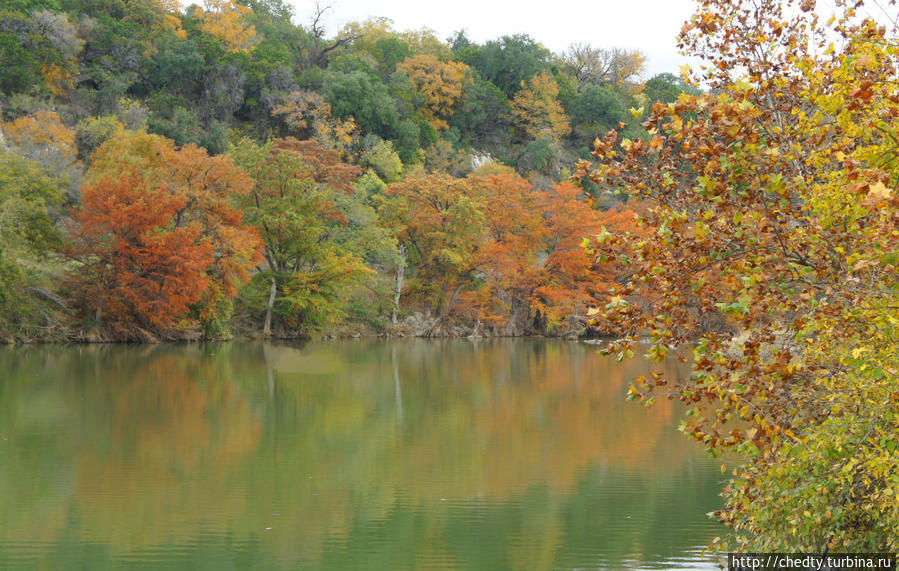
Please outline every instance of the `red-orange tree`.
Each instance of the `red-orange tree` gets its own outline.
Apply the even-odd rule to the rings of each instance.
[[[232,197],[250,192],[250,179],[225,156],[212,157],[193,145],[178,150],[172,141],[155,135],[131,132],[116,136],[97,150],[84,186],[81,207],[73,213],[67,227],[72,246],[66,252],[78,265],[70,277],[84,312],[115,329],[119,335],[129,336],[136,326],[162,335],[173,335],[199,318],[205,324],[207,336],[224,334],[230,311],[230,301],[259,260],[261,244],[256,230],[243,225],[241,213],[231,205]]]
[[[526,180],[512,173],[456,179],[441,172],[389,185],[382,214],[400,229],[399,239],[409,253],[411,272],[406,291],[437,310],[442,322],[451,314],[468,322],[482,321],[500,335],[550,330],[572,332],[581,329],[589,304],[613,285],[623,270],[617,259],[607,264],[597,262],[584,253],[583,242],[607,226],[612,230],[646,234],[630,211],[597,212],[573,184],[559,184],[546,191],[537,190]]]
[[[476,256],[475,264],[483,289],[478,317],[493,325],[498,331],[519,332],[528,330],[530,326],[532,295],[540,276],[540,259],[547,230],[542,215],[542,196],[528,181],[514,174],[494,175],[469,177],[468,182],[476,194],[482,198],[486,231],[484,241]]]
[[[601,232],[603,215],[592,208],[589,202],[582,197],[579,189],[569,183],[560,183],[541,193],[541,213],[546,226],[545,259],[541,266],[537,286],[532,293],[530,300],[534,309],[539,312],[549,328],[560,327],[565,319],[572,318],[576,322],[585,316],[588,304],[592,303],[595,295],[604,293],[609,284],[606,279],[599,280],[597,275],[602,266],[586,255],[583,247],[585,240]]]

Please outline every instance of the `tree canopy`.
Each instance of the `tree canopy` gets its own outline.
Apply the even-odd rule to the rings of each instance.
[[[640,351],[657,361],[677,347],[694,347],[693,374],[687,379],[636,378],[631,395],[646,403],[666,384],[689,408],[682,430],[715,452],[734,452],[744,461],[731,470],[720,519],[734,530],[727,547],[751,551],[893,551],[899,534],[899,513],[896,509],[896,386],[897,260],[899,201],[896,194],[897,70],[896,29],[889,30],[847,5],[829,24],[818,21],[813,3],[764,0],[752,6],[733,0],[707,0],[683,29],[680,45],[711,63],[696,76],[715,89],[709,94],[681,94],[675,101],[655,103],[645,118],[648,139],[620,140],[614,132],[595,144],[595,165],[581,164],[579,175],[654,203],[644,220],[656,229],[652,238],[605,231],[590,243],[600,257],[627,255],[633,275],[594,312],[630,333],[609,348],[624,359]],[[649,347],[638,347],[641,334],[649,335]]]

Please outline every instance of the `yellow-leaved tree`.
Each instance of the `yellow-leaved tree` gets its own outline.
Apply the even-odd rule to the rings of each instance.
[[[409,58],[397,65],[397,70],[405,74],[412,83],[414,90],[422,96],[424,101],[420,108],[423,118],[428,121],[435,130],[442,131],[448,128],[446,120],[454,111],[462,98],[464,83],[468,66],[460,62],[442,62],[435,55],[421,54]]]
[[[655,203],[645,218],[656,234],[649,238],[604,232],[591,244],[600,257],[625,252],[634,276],[599,312],[629,333],[609,347],[623,359],[639,351],[658,361],[679,345],[695,348],[690,379],[637,378],[630,396],[647,403],[666,384],[689,408],[681,429],[714,452],[729,451],[742,457],[725,488],[720,520],[733,530],[727,548],[754,551],[895,551],[899,542],[899,331],[899,150],[899,46],[895,30],[859,16],[862,2],[839,3],[840,11],[828,25],[817,20],[814,1],[764,0],[703,0],[679,38],[684,50],[711,63],[702,79],[715,90],[709,94],[683,95],[675,103],[654,105],[645,123],[648,140],[619,141],[613,132],[595,146],[596,165],[581,164],[579,174]],[[649,347],[637,347],[642,335],[649,335]]]
[[[550,74],[546,72],[541,72],[526,82],[522,81],[522,87],[512,100],[512,112],[515,124],[529,136],[535,139],[546,136],[557,141],[570,132],[570,125],[567,117],[558,99],[559,91],[558,85]]]
[[[248,51],[258,42],[254,25],[245,26],[244,17],[252,13],[252,8],[236,3],[232,0],[204,0],[204,7],[202,11],[202,22],[199,26],[201,30],[221,41],[227,50],[233,52]]]

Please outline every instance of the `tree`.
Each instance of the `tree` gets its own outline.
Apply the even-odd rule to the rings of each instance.
[[[77,71],[77,60],[85,42],[78,36],[76,29],[68,19],[67,15],[45,9],[35,9],[28,15],[11,7],[0,10],[0,52],[4,65],[0,72],[0,90],[9,94],[26,91],[37,86],[45,87],[52,95],[63,96],[73,88],[74,75]]]
[[[895,499],[897,391],[897,221],[899,217],[895,142],[899,131],[895,31],[858,17],[855,7],[845,7],[831,26],[818,23],[813,2],[762,1],[751,7],[734,0],[707,0],[682,30],[680,45],[710,62],[703,78],[718,91],[713,95],[687,95],[670,104],[655,104],[645,124],[650,140],[619,141],[613,132],[595,146],[598,169],[582,163],[580,173],[656,203],[645,218],[656,230],[652,239],[603,233],[590,244],[601,256],[626,251],[634,277],[596,313],[615,322],[629,334],[609,347],[622,358],[633,356],[640,332],[650,335],[646,356],[660,361],[673,347],[695,345],[693,375],[670,388],[690,409],[682,430],[715,452],[732,451],[743,457],[723,493],[727,504],[718,516],[735,531],[729,545],[751,551],[892,551],[899,536],[899,513]],[[635,379],[632,397],[649,403],[665,378]]]
[[[512,100],[512,112],[515,124],[531,138],[535,139],[546,136],[556,142],[570,132],[570,126],[567,117],[558,100],[558,86],[551,76],[545,71],[529,79],[527,83],[523,82],[521,88]]]
[[[598,48],[582,43],[574,43],[562,54],[561,58],[566,68],[576,79],[578,83],[578,92],[582,91],[590,85],[606,85],[618,88],[628,88],[644,72],[646,57],[640,51],[617,48]]]
[[[54,112],[41,110],[32,115],[24,117],[2,124],[3,131],[5,138],[23,154],[35,160],[39,157],[54,156],[58,155],[61,160],[73,161],[75,153],[75,133],[63,124],[58,114]]]
[[[504,36],[499,40],[489,41],[481,47],[469,43],[458,51],[462,61],[480,72],[481,76],[495,85],[504,92],[507,98],[511,99],[522,86],[522,82],[526,82],[535,75],[549,68],[550,51],[526,35],[519,34],[511,36]]]
[[[421,297],[427,314],[436,309],[441,324],[454,309],[460,293],[470,282],[478,265],[477,253],[483,241],[484,223],[483,201],[467,179],[456,179],[444,173],[435,173],[427,176],[411,176],[387,187],[386,195],[395,198],[382,206],[382,216],[391,221],[400,229],[399,241],[409,253],[410,263],[415,265],[414,274],[409,285]]]
[[[548,230],[542,215],[545,207],[542,193],[535,191],[530,183],[516,174],[500,174],[484,176],[470,176],[469,181],[477,196],[483,196],[486,237],[477,254],[478,276],[484,283],[480,312],[475,317],[483,320],[499,331],[519,335],[531,330],[532,298],[535,288],[539,285],[540,260]]]
[[[414,55],[426,55],[436,57],[441,61],[447,62],[452,59],[453,54],[451,48],[443,41],[438,38],[437,34],[434,30],[427,28],[423,28],[416,30],[408,30],[400,33],[400,37],[408,44]]]
[[[73,217],[70,233],[74,248],[69,252],[70,257],[82,264],[78,276],[78,290],[84,305],[94,308],[96,321],[104,320],[127,331],[132,324],[158,332],[179,328],[180,321],[186,317],[192,304],[199,302],[209,285],[209,278],[204,271],[213,263],[213,245],[201,236],[202,232],[199,223],[172,227],[172,222],[187,203],[186,197],[174,195],[162,188],[150,186],[136,170],[92,180],[85,185],[82,194],[82,207]]]
[[[75,142],[77,147],[78,157],[81,160],[89,164],[92,153],[106,141],[117,134],[122,132],[124,127],[120,121],[114,116],[105,116],[103,117],[89,117],[79,122],[75,130]]]
[[[396,133],[400,119],[396,104],[385,85],[379,81],[374,80],[364,73],[358,71],[347,74],[328,73],[322,92],[330,106],[333,116],[346,120],[352,119],[366,132],[376,134],[386,139],[392,138]]]
[[[464,138],[478,145],[486,144],[496,148],[501,148],[508,143],[511,117],[509,102],[504,93],[492,83],[481,78],[479,73],[472,72],[473,81],[463,83],[463,95],[462,101],[448,121],[450,127],[458,129]]]
[[[610,89],[597,85],[590,85],[577,95],[570,107],[570,114],[575,133],[587,142],[588,149],[594,139],[611,129],[618,129],[620,124],[631,119],[624,103],[619,95]]]
[[[642,92],[648,99],[652,103],[658,102],[667,103],[671,103],[675,101],[679,98],[680,94],[685,92],[697,94],[699,90],[689,85],[685,84],[681,78],[669,73],[663,73],[655,75],[644,84]]]
[[[458,62],[441,62],[436,56],[421,54],[407,59],[397,66],[398,72],[404,73],[411,81],[415,92],[421,95],[424,100],[420,108],[422,115],[432,126],[438,132],[449,128],[446,119],[452,115],[463,94],[463,84],[468,66]]]
[[[567,325],[579,324],[578,317],[583,318],[586,314],[586,306],[594,300],[593,292],[602,293],[605,283],[597,284],[593,260],[584,254],[582,245],[584,240],[598,233],[601,228],[599,215],[581,195],[579,188],[567,183],[560,183],[541,193],[542,214],[546,228],[545,257],[542,263],[537,286],[531,294],[530,303],[543,319],[547,328],[552,329],[563,327],[565,318],[575,318]]]
[[[82,166],[76,161],[76,132],[63,124],[58,113],[41,110],[34,113],[0,125],[3,134],[9,149],[28,159],[41,165],[48,170],[51,176],[66,189],[67,198],[71,202],[77,201],[78,189],[82,175]]]
[[[351,184],[361,172],[359,167],[340,162],[337,152],[325,149],[314,142],[283,138],[262,146],[245,139],[231,149],[233,157],[252,177],[255,185],[243,204],[248,221],[257,225],[264,241],[265,265],[255,279],[247,295],[251,304],[264,309],[263,334],[272,335],[272,319],[277,319],[276,328],[286,333],[292,331],[302,333],[335,322],[345,315],[344,295],[372,272],[365,264],[366,251],[387,247],[371,218],[354,211],[361,206],[347,202],[354,192]]]
[[[384,182],[389,183],[396,182],[401,179],[403,171],[403,164],[398,155],[393,149],[393,144],[389,141],[385,141],[375,136],[368,136],[366,139],[360,162],[362,166],[371,168]]]
[[[189,145],[178,150],[172,141],[146,133],[125,132],[110,139],[95,152],[80,206],[66,227],[72,244],[65,253],[79,265],[70,276],[83,312],[111,328],[113,334],[130,338],[144,335],[135,326],[157,335],[177,336],[197,318],[205,325],[207,336],[226,335],[232,299],[258,262],[261,248],[257,232],[243,224],[242,215],[230,205],[234,197],[248,194],[252,184],[247,176],[226,156],[209,157],[204,150]]]
[[[41,314],[41,297],[57,303],[56,296],[40,287],[42,283],[38,278],[42,273],[39,263],[60,243],[60,233],[54,222],[63,201],[62,182],[40,164],[7,151],[0,151],[0,333],[5,339],[14,336],[25,336],[33,321],[44,321],[47,326],[54,326],[48,312],[44,311],[42,320],[32,314]]]
[[[354,141],[356,128],[355,120],[351,117],[346,120],[339,119],[332,117],[330,105],[319,92],[303,90],[296,90],[284,96],[281,103],[273,109],[273,113],[283,116],[285,122],[303,138],[313,138],[321,145],[327,148],[331,148],[345,153]]]
[[[202,31],[219,40],[228,51],[249,51],[257,41],[255,26],[246,26],[242,20],[247,16],[252,13],[252,9],[244,5],[235,3],[231,0],[204,0],[204,8],[201,12],[202,21],[199,27]]]

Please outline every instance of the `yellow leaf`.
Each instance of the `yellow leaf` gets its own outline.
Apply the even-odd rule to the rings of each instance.
[[[885,186],[882,182],[879,181],[869,186],[870,188],[862,205],[870,208],[875,207],[885,200],[889,198],[890,194],[890,189]]]

